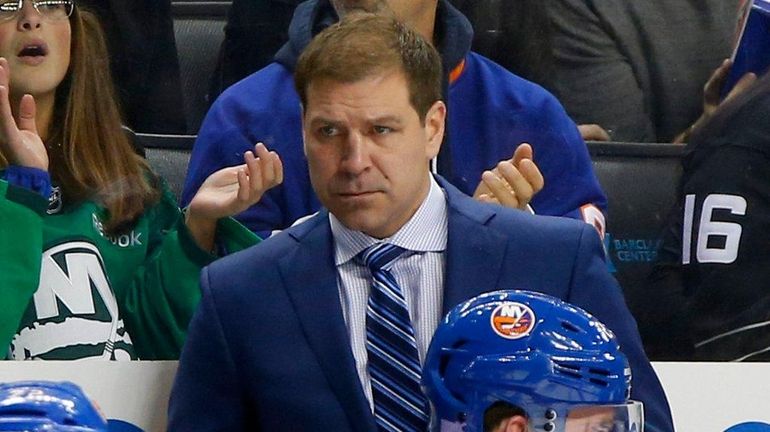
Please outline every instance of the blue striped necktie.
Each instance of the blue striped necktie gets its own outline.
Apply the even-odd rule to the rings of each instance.
[[[379,243],[368,248],[359,255],[372,274],[372,286],[367,305],[366,332],[366,342],[368,359],[367,368],[371,380],[375,419],[380,431],[426,431],[429,420],[429,410],[427,400],[422,392],[420,384],[421,370],[414,332],[403,292],[389,270],[395,260],[406,250],[388,243]]]

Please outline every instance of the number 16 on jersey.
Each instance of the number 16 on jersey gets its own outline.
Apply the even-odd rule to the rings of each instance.
[[[693,222],[695,215],[696,196],[692,193],[685,196],[682,245],[682,264],[690,264],[691,259],[693,236],[696,243],[695,254],[695,260],[700,263],[714,263],[729,264],[734,262],[737,258],[743,229],[740,223],[714,220],[715,213],[719,210],[726,211],[733,215],[742,216],[746,214],[747,203],[745,198],[737,195],[719,194],[709,194],[702,203],[697,233],[693,232]]]

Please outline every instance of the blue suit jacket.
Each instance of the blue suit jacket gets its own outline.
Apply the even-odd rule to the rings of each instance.
[[[171,431],[257,430],[326,431],[376,431],[376,427],[355,368],[338,292],[337,276],[333,260],[333,240],[326,211],[251,248],[217,261],[202,271],[202,301],[192,321],[170,401],[169,415]],[[458,303],[480,293],[497,289],[526,289],[550,294],[587,309],[615,332],[633,368],[633,397],[644,402],[651,430],[673,430],[668,404],[660,384],[643,351],[636,325],[626,306],[620,288],[606,270],[602,247],[595,229],[585,223],[563,218],[544,217],[475,202],[439,177],[448,201],[448,238],[443,308],[445,313]]]

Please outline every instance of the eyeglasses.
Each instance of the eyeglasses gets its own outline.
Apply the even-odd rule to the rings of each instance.
[[[74,9],[74,0],[26,0],[31,2],[37,12],[43,17],[51,21],[67,19],[72,13]],[[0,22],[4,22],[9,21],[18,17],[23,7],[24,0],[0,0]]]

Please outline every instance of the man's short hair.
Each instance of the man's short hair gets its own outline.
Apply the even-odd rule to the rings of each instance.
[[[294,74],[295,86],[303,106],[307,106],[307,91],[312,82],[320,80],[329,80],[344,83],[354,83],[363,79],[393,71],[402,72],[408,84],[411,104],[423,121],[429,109],[442,96],[442,74],[441,59],[437,51],[423,37],[391,17],[364,13],[353,13],[318,34],[305,49],[300,57]]]

